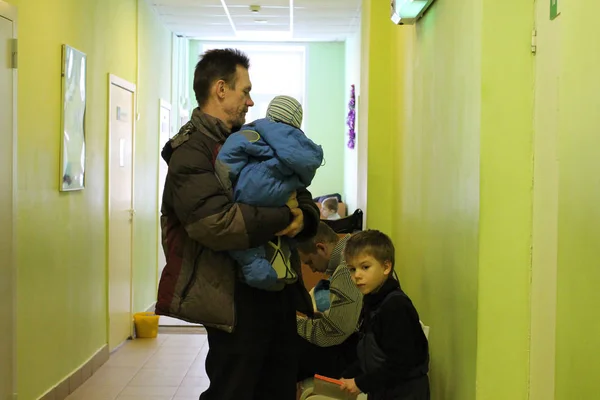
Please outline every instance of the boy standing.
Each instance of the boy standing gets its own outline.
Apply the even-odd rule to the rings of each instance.
[[[428,373],[429,356],[428,343],[422,328],[417,311],[409,298],[401,289],[398,281],[392,275],[395,250],[392,242],[388,236],[376,230],[367,230],[356,234],[348,240],[344,254],[352,279],[363,295],[363,311],[360,330],[362,337],[358,346],[358,361],[344,373],[342,389],[353,394],[367,393],[369,400],[430,400]]]

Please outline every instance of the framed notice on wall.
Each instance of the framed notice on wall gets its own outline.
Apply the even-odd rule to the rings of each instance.
[[[72,191],[84,189],[86,155],[85,140],[86,89],[86,54],[67,45],[62,45],[62,77],[61,140],[60,191]]]

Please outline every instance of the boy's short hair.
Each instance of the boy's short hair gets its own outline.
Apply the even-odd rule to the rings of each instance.
[[[337,213],[339,208],[339,204],[337,198],[333,197],[332,197],[325,199],[322,204],[322,207],[328,210],[331,210]]]
[[[317,243],[329,243],[327,244],[336,243],[339,239],[339,238],[336,232],[324,222],[320,222],[318,228],[317,232],[315,236],[306,240],[301,241],[297,242],[296,246],[298,250],[305,254],[313,254],[317,252]]]
[[[395,264],[395,249],[392,240],[385,234],[377,230],[365,230],[355,234],[347,241],[344,253],[345,260],[350,260],[362,254],[366,254],[371,256],[380,263],[382,264],[389,260],[393,268]]]

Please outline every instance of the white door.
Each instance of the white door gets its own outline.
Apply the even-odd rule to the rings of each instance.
[[[166,264],[166,260],[162,245],[162,236],[160,223],[161,207],[165,180],[167,175],[168,167],[166,163],[162,158],[161,153],[163,147],[170,138],[171,114],[171,105],[167,102],[161,99],[160,104],[160,126],[159,130],[158,157],[158,209],[158,277],[159,279]]]
[[[14,215],[13,202],[13,187],[15,135],[15,104],[14,89],[16,84],[15,73],[12,67],[12,48],[11,41],[14,37],[15,30],[12,12],[4,2],[0,1],[0,139],[2,144],[0,148],[0,199],[0,253],[0,399],[8,399],[13,390],[14,374],[14,329],[15,325],[14,302],[14,297],[16,293],[13,254]]]
[[[132,336],[132,227],[134,214],[133,205],[133,153],[135,85],[129,83],[111,75],[109,79],[109,234],[109,350],[113,350]]]
[[[557,308],[558,244],[559,186],[559,81],[561,74],[561,17],[550,20],[550,1],[536,1],[536,20],[537,46],[535,60],[534,172],[531,291],[530,372],[529,396],[530,400],[553,400],[555,395],[556,313]]]

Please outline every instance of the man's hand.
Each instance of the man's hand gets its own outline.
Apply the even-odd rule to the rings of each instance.
[[[299,207],[299,204],[297,200],[297,193],[295,190],[291,195],[286,204],[290,209],[294,209]]]
[[[356,386],[355,379],[343,379],[342,377],[341,382],[342,380],[341,390],[349,393],[353,395],[357,395],[361,393],[361,390]]]
[[[276,234],[278,236],[287,236],[292,238],[299,234],[303,230],[304,226],[304,216],[302,210],[298,208],[292,208],[290,210],[294,217],[292,221],[288,227],[281,231]]]

